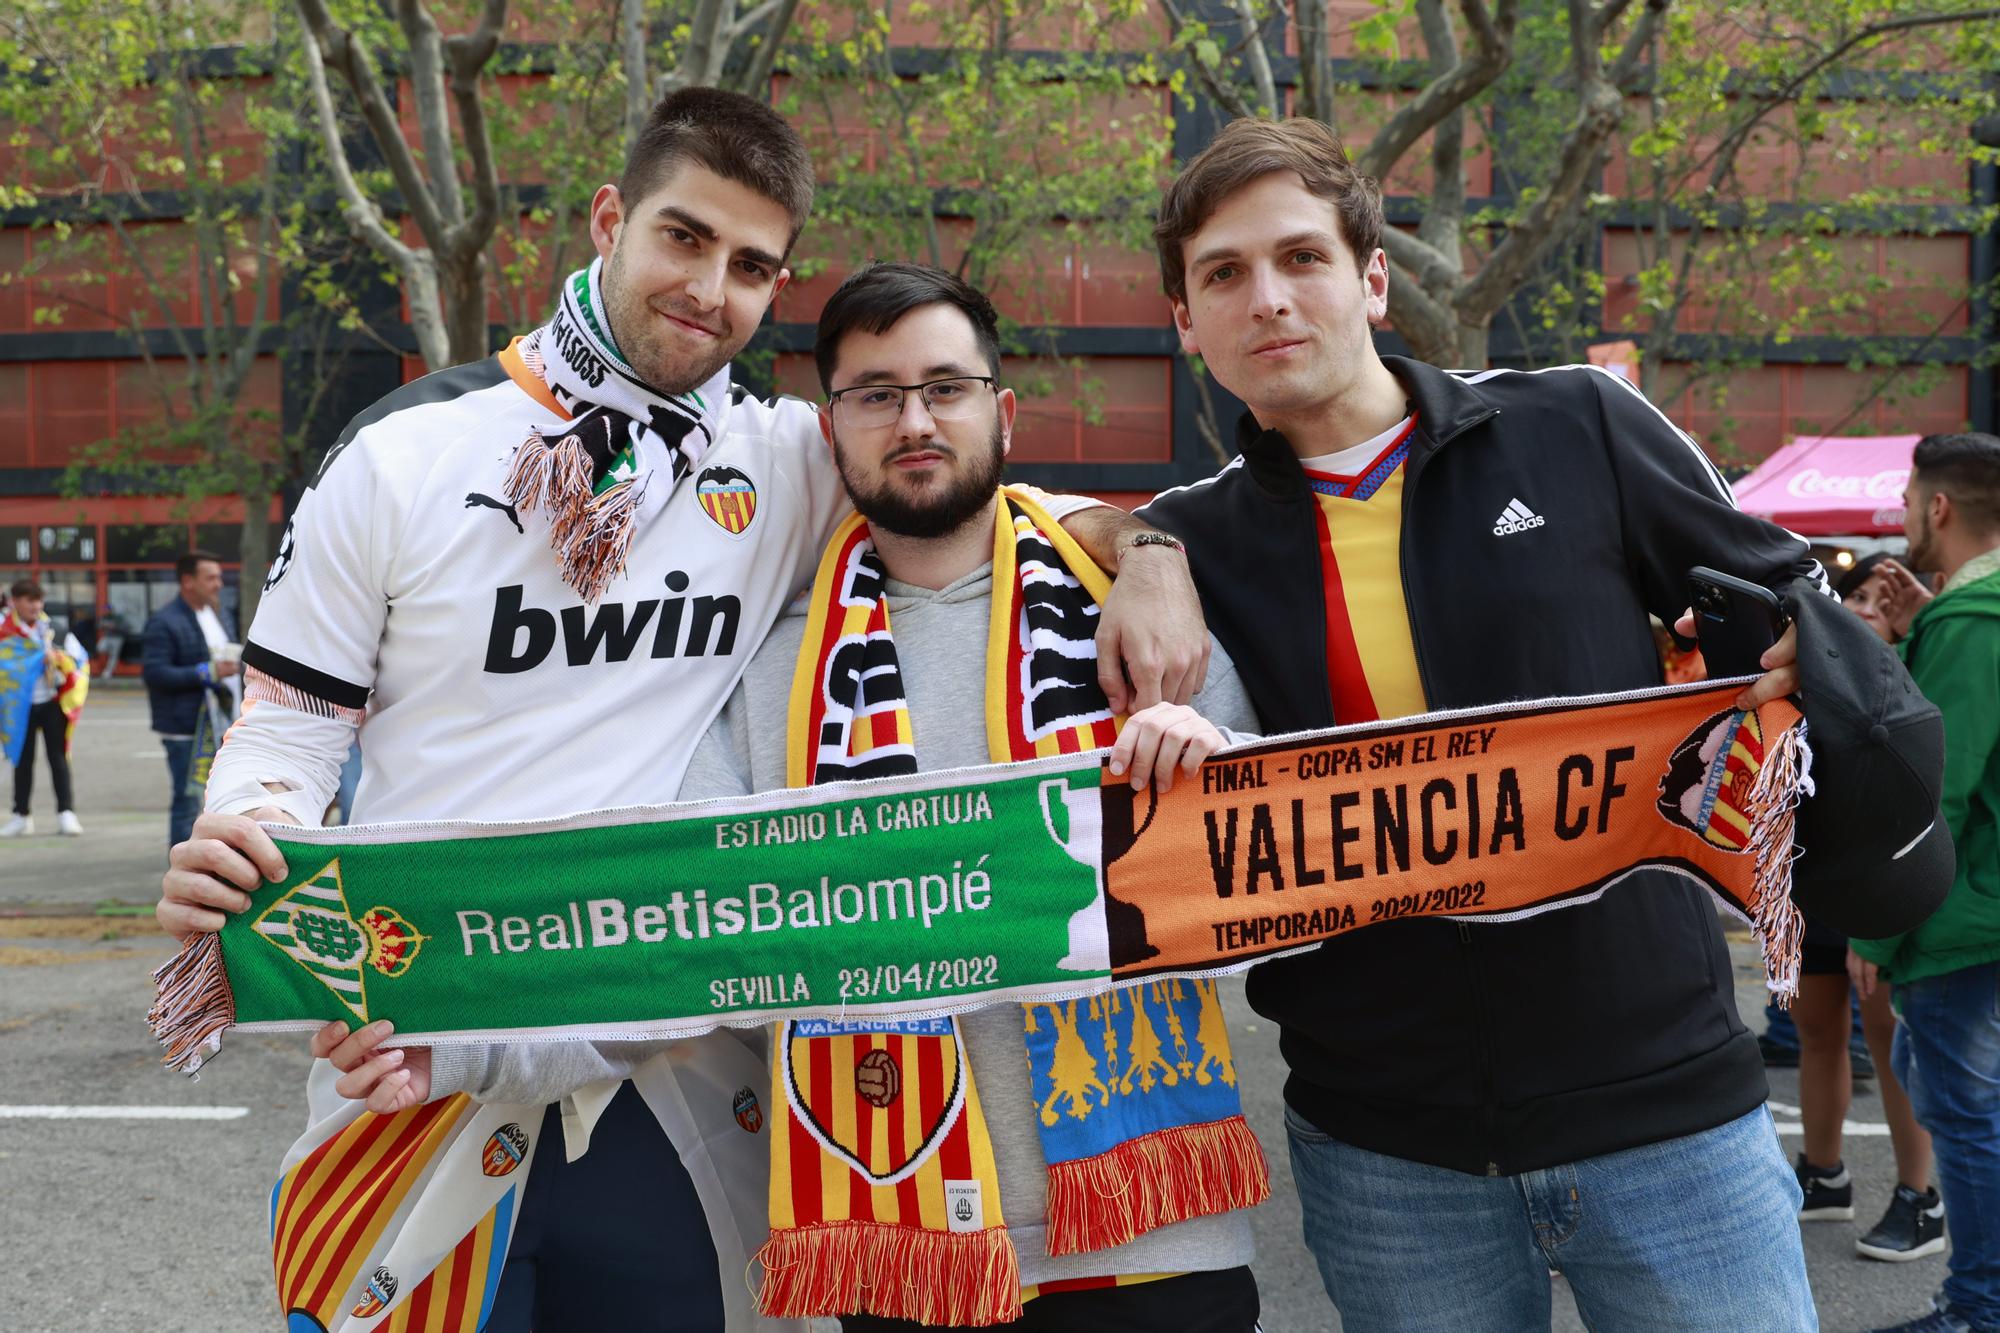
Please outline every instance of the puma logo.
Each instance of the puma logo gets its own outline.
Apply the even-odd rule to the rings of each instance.
[[[525,531],[518,518],[515,506],[502,503],[484,494],[475,492],[465,496],[464,508],[486,507],[501,511],[513,524],[518,531],[524,535]]]

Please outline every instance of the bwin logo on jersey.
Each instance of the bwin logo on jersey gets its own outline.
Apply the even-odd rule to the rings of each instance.
[[[1545,526],[1545,518],[1535,513],[1518,498],[1513,498],[1498,518],[1492,530],[1495,536],[1506,536]]]
[[[559,651],[561,661],[574,668],[629,660],[728,656],[734,652],[742,611],[741,600],[733,594],[682,596],[690,586],[689,574],[675,569],[663,580],[669,596],[646,598],[630,604],[610,601],[545,609],[525,604],[523,584],[496,588],[484,665],[487,673],[512,674],[533,670]]]

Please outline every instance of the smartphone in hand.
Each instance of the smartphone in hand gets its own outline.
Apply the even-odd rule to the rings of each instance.
[[[1711,678],[1725,678],[1762,673],[1761,656],[1783,635],[1788,622],[1777,595],[1765,587],[1698,565],[1688,571],[1690,599],[1700,650]]]

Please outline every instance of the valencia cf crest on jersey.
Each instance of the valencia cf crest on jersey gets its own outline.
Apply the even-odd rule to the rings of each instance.
[[[739,469],[726,466],[713,466],[702,470],[697,480],[697,499],[708,517],[733,536],[742,534],[752,523],[757,507],[757,493],[753,481]]]

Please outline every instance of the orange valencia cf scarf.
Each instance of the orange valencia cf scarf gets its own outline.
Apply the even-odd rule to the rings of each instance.
[[[931,1324],[988,1326],[1020,1316],[1019,1265],[1002,1216],[993,1150],[955,1018],[906,1021],[791,1020],[781,1024],[772,1059],[776,1084],[764,1313],[786,1317],[867,1313]],[[1243,1117],[1215,983],[1175,978],[1100,997],[1025,1006],[1026,1050],[1035,1102],[1005,1113],[1034,1115],[1048,1169],[1048,1249],[1056,1255],[1120,1245],[1157,1226],[1260,1203],[1270,1192],[1264,1155]],[[1054,520],[1016,489],[1004,488],[996,505],[992,607],[986,664],[986,727],[990,757],[1000,763],[1097,749],[1114,743],[1123,719],[1112,714],[1096,677],[1097,609],[1110,583]],[[885,573],[862,517],[853,514],[838,530],[819,564],[789,705],[787,782],[792,787],[918,772],[914,736],[889,623]]]

